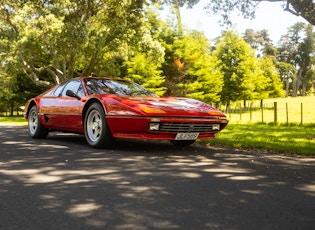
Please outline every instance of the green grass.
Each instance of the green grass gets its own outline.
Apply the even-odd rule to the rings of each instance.
[[[230,121],[227,127],[222,132],[217,135],[217,139],[205,141],[211,145],[217,145],[243,149],[252,149],[266,151],[289,154],[297,154],[309,156],[315,156],[315,96],[308,96],[306,97],[299,97],[277,98],[263,100],[264,111],[260,109],[260,100],[247,102],[247,108],[252,104],[252,111],[246,111],[243,107],[240,111],[240,106],[243,106],[243,102],[236,102],[230,105],[231,110],[227,115]],[[273,108],[275,101],[277,104],[277,118],[275,123],[275,112]],[[225,108],[219,108],[222,110]]]
[[[22,116],[0,116],[0,123],[8,124],[13,125],[21,125],[26,126],[27,124],[27,123],[26,119]]]
[[[314,113],[315,109],[315,96],[308,96],[304,97],[295,97],[281,98],[267,99],[263,100],[264,111],[260,109],[260,100],[252,101],[247,101],[247,109],[252,103],[252,108],[257,108],[252,110],[252,113],[244,110],[243,106],[243,102],[236,102],[231,104],[231,109],[229,113],[227,113],[229,120],[233,123],[264,122],[269,123],[275,121],[274,112],[274,102],[277,102],[277,123],[286,124],[294,123],[295,124],[315,124],[315,117]],[[242,106],[242,109],[240,113],[240,106]],[[223,112],[224,107],[221,108]]]
[[[250,123],[234,123],[232,122],[221,132],[217,134],[217,138],[212,140],[205,140],[200,142],[212,145],[232,147],[233,148],[268,151],[276,153],[295,154],[310,156],[315,156],[315,124],[304,125],[302,126],[294,124],[288,125],[272,124]],[[27,125],[27,121],[21,116],[14,116],[12,117],[0,116],[0,124],[23,125]]]
[[[255,150],[260,150],[278,153],[291,154],[296,154],[308,156],[315,155],[315,124],[302,126],[293,125],[289,126],[283,125],[276,125],[252,123],[246,124],[235,124],[231,123],[223,131],[217,134],[217,138],[209,141],[201,141],[211,144],[209,145],[224,146],[235,148]]]

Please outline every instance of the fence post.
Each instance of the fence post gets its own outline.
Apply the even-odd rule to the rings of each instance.
[[[252,105],[253,103],[251,101],[250,106],[250,123],[252,120]]]
[[[262,105],[261,109],[262,121],[263,124],[264,120],[264,107]]]
[[[274,102],[274,123],[277,123],[277,102]]]
[[[303,123],[303,103],[301,103],[301,126]]]
[[[264,107],[262,103],[261,108],[262,122],[263,124],[264,120]]]
[[[288,103],[286,103],[286,116],[287,126],[289,122],[288,113]]]

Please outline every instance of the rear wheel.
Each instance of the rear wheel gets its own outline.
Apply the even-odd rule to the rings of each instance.
[[[90,146],[96,148],[101,148],[108,147],[112,146],[114,140],[108,127],[105,118],[105,113],[102,107],[99,103],[93,103],[89,108],[86,114],[84,123],[85,135],[87,141]]]
[[[173,145],[182,147],[191,145],[192,144],[196,141],[194,140],[172,140],[170,141]]]
[[[34,104],[30,110],[28,116],[28,128],[30,136],[33,138],[39,139],[46,138],[48,134],[48,129],[43,126],[40,121],[38,115],[37,107]]]

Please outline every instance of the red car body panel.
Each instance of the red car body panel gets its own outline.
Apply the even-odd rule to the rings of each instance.
[[[84,104],[83,100],[78,100],[74,98],[66,97],[68,98],[47,96],[47,98],[44,94],[41,98],[36,98],[39,115],[40,120],[43,125],[47,128],[54,130],[62,130],[72,132],[84,133],[83,132],[82,115],[81,115]]]
[[[132,138],[141,139],[164,140],[174,140],[177,132],[170,132],[152,131],[148,131],[148,127],[150,122],[150,118],[142,117],[138,118],[132,117],[126,118],[128,117],[108,117],[107,120],[111,130],[114,137],[119,138]],[[171,118],[161,118],[160,121],[163,122],[183,122],[192,123],[196,122],[195,119],[191,119],[187,118],[185,119],[179,118],[181,119]],[[210,138],[214,138],[216,132],[207,132],[205,133],[200,133],[198,137],[199,139]],[[210,120],[205,120],[206,123],[213,122]],[[218,123],[217,121],[214,122]]]
[[[36,104],[40,121],[44,127],[52,131],[56,130],[69,132],[84,133],[84,120],[85,112],[92,101],[101,103],[106,115],[105,119],[113,137],[118,138],[136,138],[156,140],[174,140],[176,135],[180,131],[149,130],[149,124],[152,122],[174,126],[178,126],[178,124],[189,124],[193,130],[193,124],[202,126],[205,124],[220,124],[220,129],[203,130],[199,132],[198,139],[207,138],[214,138],[216,133],[220,131],[227,125],[228,121],[225,115],[218,110],[207,104],[197,100],[184,98],[143,96],[131,96],[111,94],[96,94],[88,95],[87,91],[87,86],[84,80],[89,78],[78,78],[82,83],[85,95],[79,98],[66,96],[54,95],[57,86],[36,97],[31,99],[26,103],[25,110],[25,116],[27,119],[29,110],[32,105]],[[186,132],[190,132],[189,127]]]

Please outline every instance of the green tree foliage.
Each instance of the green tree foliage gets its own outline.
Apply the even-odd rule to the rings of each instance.
[[[157,11],[160,5],[144,4],[146,0],[65,0],[37,0],[33,1],[15,0],[0,0],[0,82],[3,86],[0,90],[0,95],[4,102],[12,107],[43,90],[63,80],[81,75],[104,75],[131,79],[159,95],[165,95],[189,97],[212,103],[229,103],[230,101],[260,99],[271,97],[282,96],[282,83],[286,83],[287,92],[299,76],[299,92],[310,92],[314,84],[314,71],[311,67],[314,63],[314,34],[311,27],[297,25],[286,35],[277,52],[271,42],[267,31],[246,30],[243,38],[231,31],[225,32],[213,48],[202,32],[188,31],[178,25],[173,26],[168,22],[164,22],[159,19]],[[149,3],[168,4],[177,9],[180,17],[179,8],[185,6],[192,7],[198,0],[154,0]],[[254,10],[255,4],[249,1],[240,1],[238,10],[243,10],[250,17],[252,13],[243,7],[248,6]],[[223,7],[227,12],[233,5],[216,1],[217,12]],[[277,56],[277,70],[274,65]],[[34,83],[41,88],[35,89]],[[292,71],[292,67],[301,71]],[[291,75],[292,72],[300,74]],[[289,83],[292,77],[293,83]]]
[[[163,85],[165,78],[162,74],[161,66],[164,61],[164,49],[158,41],[153,39],[150,32],[147,27],[141,28],[146,31],[143,35],[142,41],[139,43],[139,47],[135,50],[130,51],[129,59],[125,63],[127,70],[127,76],[132,80],[137,82],[147,89],[150,90],[158,95],[163,95],[167,89]]]
[[[160,28],[164,23],[158,19],[155,11],[151,8],[146,8],[145,15],[145,20],[142,25],[139,29],[141,32],[141,39],[135,47],[129,46],[128,49],[128,55],[127,59],[124,64],[127,70],[126,76],[132,80],[137,82],[147,89],[161,96],[165,93],[167,89],[163,85],[165,81],[165,77],[162,73],[161,67],[164,61],[165,49],[161,43],[160,43],[158,38],[161,34],[161,30]]]
[[[15,110],[16,111],[21,111],[20,105],[23,105],[28,98],[35,96],[42,92],[45,88],[40,87],[36,85],[31,81],[28,80],[25,76],[21,75],[17,75],[16,77],[0,77],[0,85],[1,83],[0,96],[1,99],[0,104],[0,108],[1,110],[10,111],[10,115],[12,116]]]
[[[285,62],[277,62],[277,64],[276,65],[280,75],[280,78],[284,85],[285,89],[285,96],[288,97],[289,95],[290,85],[293,81],[294,77],[295,69],[293,65],[289,63]]]
[[[271,40],[269,36],[269,34],[267,30],[255,31],[252,29],[246,29],[246,30],[243,37],[246,42],[254,49],[256,50],[257,56],[276,56],[276,49],[273,45]]]
[[[247,44],[243,38],[231,31],[227,31],[220,42],[219,41],[214,52],[214,55],[218,61],[218,65],[224,76],[224,82],[221,94],[221,102],[228,104],[232,101],[243,100],[248,100],[262,98],[266,98],[269,96],[273,96],[281,94],[279,86],[278,74],[271,60],[267,58],[258,60],[255,55],[253,49]]]
[[[222,76],[219,71],[215,69],[215,64],[210,54],[210,47],[209,42],[202,33],[195,31],[185,31],[184,35],[179,34],[178,31],[168,24],[159,20],[157,20],[154,14],[150,13],[148,16],[150,23],[151,33],[153,37],[159,41],[165,49],[165,54],[161,69],[163,71],[162,76],[165,76],[165,85],[167,89],[166,95],[190,97],[209,102],[217,102],[219,99],[218,93],[222,87]],[[144,66],[145,61],[137,61]],[[136,58],[142,60],[143,58],[138,57]],[[135,59],[130,59],[131,61]]]
[[[255,99],[263,99],[280,97],[284,96],[283,83],[280,78],[278,69],[277,68],[274,64],[274,58],[272,57],[266,57],[262,58],[259,58],[258,61],[259,66],[261,71],[262,71],[262,75],[259,80],[261,81],[260,84],[256,84],[257,89],[256,90],[258,93],[258,97]]]
[[[314,61],[312,58],[315,48],[315,36],[313,30],[313,26],[309,25],[308,26],[303,23],[297,23],[290,27],[289,28],[287,34],[281,37],[278,49],[278,53],[279,53],[277,57],[279,61],[289,63],[294,66],[295,72],[292,84],[292,96],[305,95],[309,88],[310,84],[308,81],[311,79],[307,79],[306,74],[312,67],[314,65]]]
[[[301,57],[301,61],[299,64],[303,70],[299,79],[301,82],[300,91],[301,89],[301,95],[304,97],[311,88],[312,84],[312,76],[313,70],[315,63],[313,56],[315,53],[315,34],[313,31],[313,26],[308,24],[305,28],[305,32],[306,36],[303,40],[302,44],[300,44]]]
[[[166,89],[167,88],[162,86],[165,80],[165,78],[161,76],[162,71],[158,68],[160,66],[158,65],[148,59],[145,53],[138,53],[133,57],[132,56],[131,60],[126,62],[127,67],[128,71],[128,77],[132,80],[137,82],[147,89],[155,93],[160,96],[164,94],[166,90]],[[142,77],[146,75],[146,78]]]
[[[315,68],[312,68],[308,70],[305,75],[303,84],[305,88],[305,94],[310,94],[314,92],[315,92]]]
[[[8,51],[5,57],[14,64],[15,69],[23,70],[35,83],[45,85],[53,83],[58,83],[65,79],[74,77],[78,75],[88,75],[94,73],[102,72],[100,68],[105,66],[99,64],[104,63],[104,58],[110,52],[118,52],[117,50],[123,42],[129,43],[133,42],[142,19],[142,15],[141,11],[143,2],[142,0],[123,0],[64,1],[60,0],[52,1],[41,0],[33,1],[19,1],[7,0],[2,2],[0,21],[3,26],[0,34],[7,40],[3,42],[7,47]]]
[[[227,31],[223,37],[221,41],[219,41],[214,52],[214,56],[218,59],[218,66],[224,75],[224,83],[223,88],[221,94],[221,102],[228,104],[232,101],[241,100],[246,100],[254,98],[253,93],[255,89],[255,85],[253,81],[257,73],[260,74],[258,67],[256,63],[256,58],[254,54],[254,51],[242,38],[231,31]]]
[[[203,34],[193,30],[192,32],[184,36],[180,39],[175,40],[173,45],[174,53],[174,60],[173,65],[177,74],[176,85],[179,90],[179,96],[185,96],[209,102],[219,102],[219,93],[222,89],[223,77],[220,71],[216,67],[216,61],[211,55],[209,42]]]
[[[157,2],[170,6],[174,13],[176,17],[177,21],[177,31],[180,36],[184,35],[183,34],[183,29],[181,17],[180,8],[186,5],[189,8],[193,7],[196,4],[201,0],[154,0],[151,2]]]
[[[179,81],[178,78],[180,77],[178,69],[176,66],[176,59],[174,54],[175,50],[173,49],[173,45],[175,41],[179,37],[177,32],[170,25],[166,23],[162,24],[160,24],[160,31],[162,31],[158,33],[158,39],[165,49],[165,58],[164,56],[165,61],[162,65],[162,68],[163,74],[166,78],[165,79],[165,85],[167,89],[166,95],[168,96],[171,95],[176,96],[180,95],[180,93],[176,85]]]

